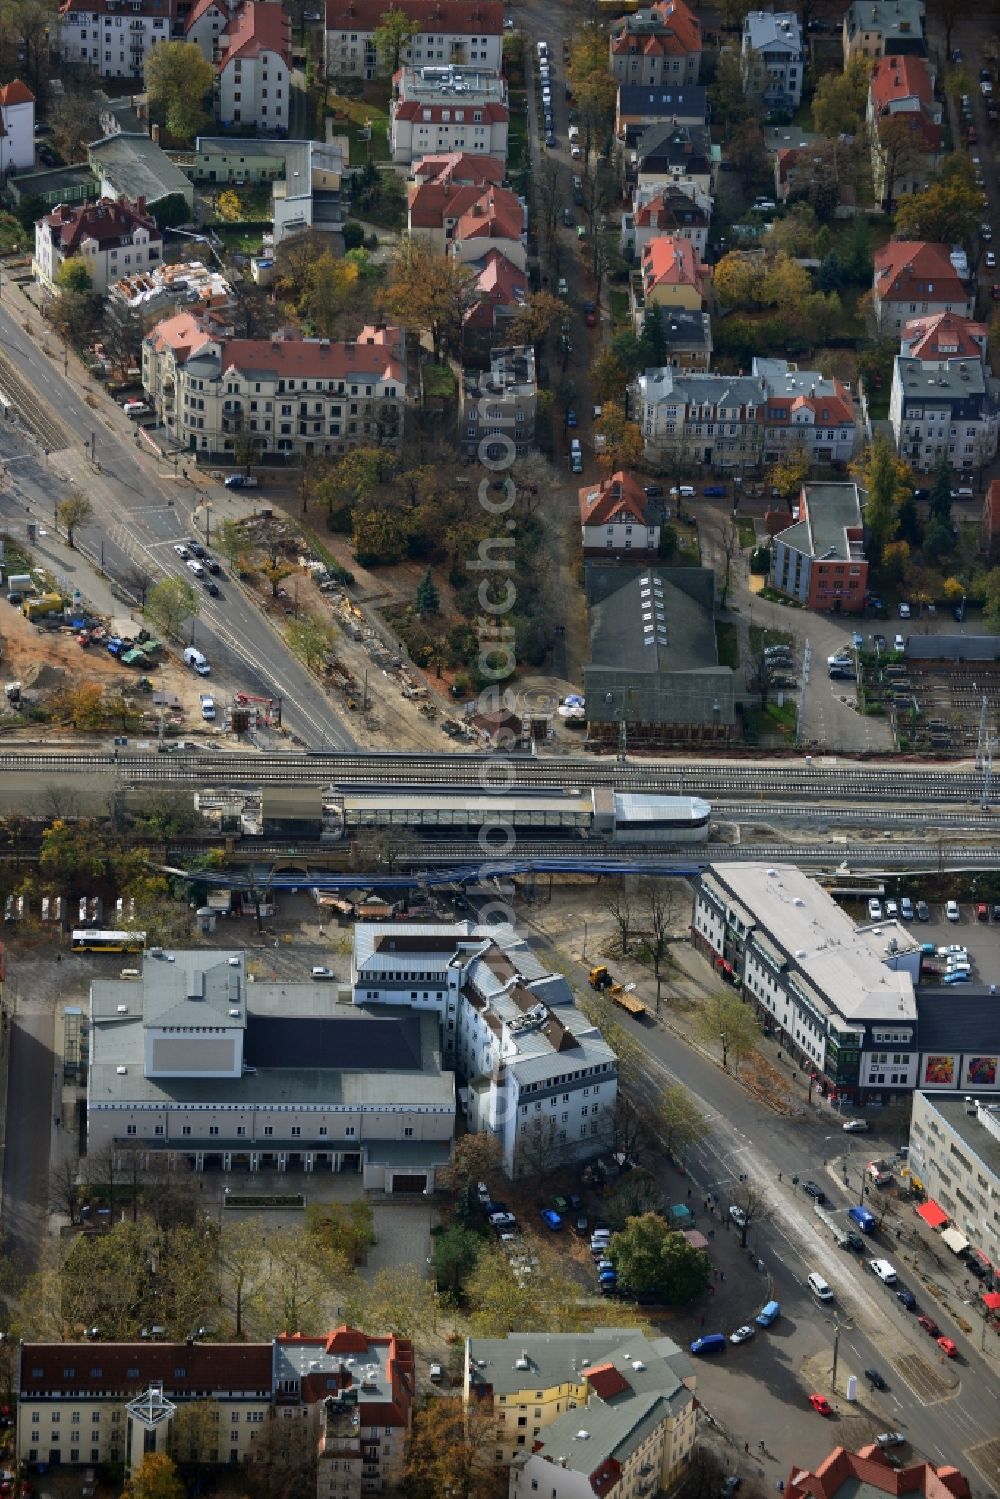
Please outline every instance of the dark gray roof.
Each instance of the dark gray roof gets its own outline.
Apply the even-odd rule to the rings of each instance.
[[[652,118],[695,120],[699,122],[706,120],[707,100],[707,89],[702,85],[659,86],[620,84],[618,92],[618,110],[621,115],[637,115]]]
[[[950,1053],[981,1051],[985,1054],[1000,1054],[1000,997],[981,986],[962,985],[932,989],[922,985],[916,992],[919,1049],[923,1052],[939,1050]]]
[[[675,125],[669,121],[649,126],[639,137],[636,148],[636,158],[641,171],[648,161],[664,159],[672,165],[682,164],[687,172],[694,171],[704,172],[711,160],[711,137],[709,127],[701,125]]]
[[[378,1071],[421,1071],[422,1062],[420,1016],[415,1014],[389,1018],[340,1019],[335,1017],[310,1019],[252,1015],[248,1017],[243,1055],[248,1064],[261,1069],[297,1068]]]

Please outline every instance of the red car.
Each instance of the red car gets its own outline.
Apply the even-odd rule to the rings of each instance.
[[[920,1326],[930,1335],[935,1338],[939,1338],[940,1332],[939,1327],[932,1317],[922,1313],[917,1319]]]
[[[594,327],[597,323],[597,309],[593,302],[588,301],[584,305],[585,324],[589,327]]]
[[[949,1358],[956,1358],[958,1354],[957,1346],[953,1340],[945,1336],[938,1336],[937,1343]]]
[[[809,1401],[814,1410],[825,1416],[830,1416],[833,1412],[827,1399],[824,1395],[817,1393],[813,1393],[809,1395]]]

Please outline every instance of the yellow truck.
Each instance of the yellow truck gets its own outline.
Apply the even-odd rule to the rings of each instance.
[[[646,1008],[633,994],[634,984],[623,985],[614,981],[606,965],[600,965],[590,970],[589,983],[593,989],[606,992],[613,1003],[624,1009],[628,1013],[637,1017],[647,1014]]]
[[[22,614],[29,619],[37,619],[55,613],[61,613],[63,608],[63,600],[61,595],[57,593],[48,593],[38,596],[24,599],[22,603]]]

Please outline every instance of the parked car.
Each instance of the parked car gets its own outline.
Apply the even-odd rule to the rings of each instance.
[[[569,294],[568,284],[565,277],[559,277],[557,284],[557,294],[559,297],[566,298]]]
[[[708,485],[703,490],[704,497],[724,497],[727,491],[725,485]]]
[[[960,910],[957,902],[953,900],[949,900],[946,904],[945,912],[946,918],[949,922],[956,923],[960,921]]]
[[[873,1389],[883,1392],[888,1388],[887,1383],[884,1378],[877,1369],[869,1368],[864,1371],[866,1377]]]
[[[738,1228],[742,1230],[747,1224],[747,1218],[745,1213],[741,1208],[736,1205],[729,1206],[729,1217]]]
[[[894,920],[898,917],[899,911],[896,900],[891,898],[887,898],[885,904],[885,914],[886,920]]]
[[[911,608],[909,603],[904,601],[900,601],[898,607],[898,614],[901,619],[909,619],[911,616]]]
[[[811,1393],[809,1396],[809,1402],[813,1409],[824,1416],[829,1416],[833,1414],[828,1400],[824,1395],[817,1393]]]
[[[751,1325],[743,1325],[735,1330],[730,1336],[730,1342],[736,1346],[752,1339],[755,1333],[755,1328]]]
[[[914,910],[912,900],[908,897],[902,897],[900,903],[900,915],[903,920],[911,922],[914,918]]]
[[[881,921],[883,918],[882,908],[880,900],[874,896],[868,899],[867,907],[869,920],[874,921]]]
[[[228,475],[224,481],[225,487],[232,489],[247,488],[254,488],[258,486],[258,481],[256,477],[237,473]]]
[[[881,1448],[885,1449],[904,1444],[907,1438],[901,1433],[897,1431],[891,1431],[878,1434],[875,1439],[877,1445]],[[876,1386],[879,1388],[885,1388],[884,1380],[881,1386]]]
[[[563,1226],[563,1220],[560,1214],[553,1209],[549,1208],[542,1208],[540,1211],[540,1217],[547,1227],[553,1232],[561,1230]]]
[[[822,1206],[828,1201],[825,1192],[818,1184],[810,1180],[803,1183],[803,1188],[804,1192]]]
[[[927,922],[931,919],[927,902],[921,899],[916,902],[916,916],[918,921]]]
[[[933,1318],[926,1314],[920,1314],[917,1319],[918,1323],[928,1334],[936,1339],[940,1336],[940,1328]]]
[[[588,327],[595,327],[598,321],[596,305],[591,301],[584,302],[584,312],[585,322]]]
[[[917,1306],[916,1298],[912,1292],[906,1287],[897,1287],[896,1292],[897,1298],[907,1311],[915,1311]]]
[[[855,1133],[868,1132],[870,1127],[869,1122],[863,1119],[852,1119],[845,1122],[842,1127],[845,1132]]]
[[[565,424],[567,428],[576,428],[578,425],[577,412],[571,408],[566,411]]]

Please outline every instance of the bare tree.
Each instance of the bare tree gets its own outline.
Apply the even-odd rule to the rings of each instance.
[[[764,1189],[745,1179],[735,1185],[730,1194],[731,1205],[737,1209],[741,1217],[736,1220],[740,1235],[740,1246],[746,1248],[749,1229],[755,1224],[760,1224],[768,1221],[770,1214]]]
[[[49,1174],[49,1207],[52,1212],[66,1215],[72,1225],[78,1221],[81,1191],[76,1160],[71,1157],[64,1157],[51,1167]]]
[[[635,922],[636,914],[635,889],[631,881],[626,878],[616,879],[606,890],[601,903],[603,908],[612,918],[617,928],[622,956],[627,954],[630,939]]]
[[[677,894],[674,882],[655,877],[642,880],[640,884],[641,918],[643,925],[647,930],[646,941],[652,955],[655,975],[659,975],[660,965],[665,955],[677,914]]]
[[[148,592],[152,584],[153,580],[150,574],[137,564],[129,568],[121,577],[122,584],[136,600],[140,608],[144,610]]]
[[[612,1222],[624,1225],[629,1218],[641,1216],[646,1213],[663,1211],[664,1203],[663,1192],[655,1177],[647,1169],[639,1168],[627,1172],[616,1185],[614,1191],[606,1201],[607,1210]]]
[[[746,689],[758,696],[761,712],[767,707],[774,672],[768,657],[761,650],[752,657],[746,673]]]
[[[559,1157],[558,1132],[556,1122],[551,1116],[539,1115],[529,1121],[521,1132],[515,1162],[515,1177],[526,1178],[536,1185],[542,1185],[552,1174]]]
[[[649,1128],[647,1119],[631,1100],[619,1090],[612,1109],[605,1111],[603,1122],[603,1135],[611,1154],[627,1156],[633,1162],[638,1160],[649,1143]]]
[[[726,609],[731,586],[733,562],[740,553],[741,547],[738,527],[731,517],[723,527],[720,537],[720,545],[724,567],[720,605],[722,609]]]

